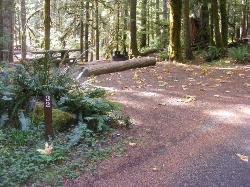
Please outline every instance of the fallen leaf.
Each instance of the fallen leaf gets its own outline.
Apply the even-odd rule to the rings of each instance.
[[[167,84],[167,82],[162,81],[158,81],[159,83],[160,88],[161,87],[165,87]]]
[[[45,146],[45,148],[43,149],[37,149],[37,151],[41,154],[46,155],[50,155],[52,153],[53,149],[53,145],[51,144],[50,146],[46,141]]]
[[[157,78],[158,80],[162,80],[164,78],[162,76],[158,76]]]
[[[153,171],[158,171],[160,170],[156,167],[152,168]]]
[[[202,88],[201,87],[200,91],[206,91],[206,89]]]
[[[240,154],[236,154],[242,161],[247,162],[248,162],[248,156],[247,156]]]
[[[196,96],[186,95],[185,97],[177,101],[181,102],[188,103],[196,100]]]
[[[187,86],[188,85],[182,85],[182,88],[184,91],[188,89]]]
[[[238,73],[239,77],[244,78],[245,74],[239,74]]]
[[[129,142],[129,146],[135,147],[137,144],[132,142]]]
[[[244,86],[249,87],[250,87],[250,84],[249,83],[245,83]]]
[[[139,77],[140,76],[136,73],[138,72],[135,72],[132,79],[135,80],[137,80]]]
[[[166,106],[166,103],[160,103],[157,105]]]

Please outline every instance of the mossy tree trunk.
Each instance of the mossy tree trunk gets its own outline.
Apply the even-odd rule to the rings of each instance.
[[[227,0],[220,0],[220,4],[221,20],[221,31],[223,46],[226,47],[227,47],[228,43],[228,20],[227,5]]]
[[[142,35],[141,33],[140,47],[142,48],[146,47],[147,43],[147,32],[146,34],[147,28],[147,0],[142,0],[141,9],[141,27],[142,27],[141,31]]]
[[[99,53],[100,49],[100,39],[99,24],[99,5],[98,0],[95,0],[95,21],[96,29],[95,27],[96,31],[96,39],[95,43],[96,47],[96,60],[99,60],[100,52]]]
[[[212,9],[213,17],[214,27],[215,39],[216,47],[218,48],[222,48],[223,46],[222,39],[220,31],[219,17],[219,13],[218,0],[211,0]]]
[[[163,0],[162,3],[162,11],[163,23],[163,27],[162,40],[162,44],[163,48],[166,48],[167,46],[167,41],[168,43],[167,38],[168,38],[167,35],[167,26],[168,22],[166,21],[168,21],[167,8],[167,0]]]
[[[45,50],[50,50],[50,31],[51,27],[50,22],[51,24],[50,9],[50,0],[45,0],[44,3],[44,40]]]
[[[126,1],[124,1],[123,16],[124,14],[123,19],[123,32],[122,43],[123,53],[126,53],[127,51],[127,41],[128,35],[127,37],[128,25],[128,16],[129,12],[128,14],[129,3]]]
[[[184,0],[183,3],[184,3],[183,10],[184,27],[184,43],[185,53],[185,57],[187,60],[191,60],[193,57],[191,46],[191,40],[190,25],[190,21],[189,12],[190,14],[189,0]]]
[[[131,41],[131,45],[130,45],[133,57],[134,56],[138,56],[139,54],[139,53],[137,45],[137,18],[136,14],[137,0],[130,0],[130,27]]]
[[[160,23],[160,1],[158,0],[156,0],[156,5],[155,10],[156,8],[155,23],[155,31],[156,33],[157,45],[161,44],[160,43],[161,32]]]
[[[171,0],[169,1],[170,11],[170,17],[169,22],[170,20],[170,25],[169,50],[168,48],[169,60],[172,61],[179,61],[182,59],[181,48],[181,42],[180,38],[181,34],[181,20],[182,0]]]
[[[214,21],[212,8],[209,9],[210,15],[209,13],[210,17],[209,20],[210,18],[210,45],[213,46],[215,45],[214,38]]]
[[[208,46],[210,40],[209,23],[209,12],[207,0],[203,0],[203,4],[202,4],[200,16],[201,22],[201,27],[200,36],[199,36],[203,47],[207,47],[207,44]]]
[[[83,38],[84,36],[84,22],[83,18],[84,14],[84,0],[81,0],[81,5],[80,20],[80,53],[83,54],[84,48]]]
[[[85,8],[86,12],[85,15],[86,13],[85,18],[85,62],[88,62],[89,56],[89,20],[90,16],[89,11],[89,0],[86,0]]]
[[[247,7],[248,1],[246,0],[242,0],[242,4],[243,8],[242,13],[242,17],[241,30],[242,28],[241,35],[241,39],[245,37],[247,34],[247,17],[248,19],[247,12]]]
[[[27,51],[26,36],[26,2],[25,0],[21,0],[21,19],[22,35],[22,39],[21,46],[22,54],[21,52],[22,59],[26,59]]]
[[[14,4],[14,0],[0,0],[0,61],[4,61],[13,62],[13,53],[14,35],[14,15],[15,11]]]

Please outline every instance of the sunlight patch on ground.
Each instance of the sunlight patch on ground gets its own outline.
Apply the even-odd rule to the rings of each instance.
[[[160,101],[164,104],[163,105],[178,106],[193,106],[193,103],[189,102],[190,103],[180,101],[182,100],[182,98],[172,97],[171,98],[167,98]]]
[[[205,111],[206,114],[212,117],[215,121],[220,122],[231,124],[235,126],[243,125],[247,125],[249,123],[250,119],[250,106],[247,106],[238,105],[234,106],[228,106],[229,109],[219,109],[211,111]]]

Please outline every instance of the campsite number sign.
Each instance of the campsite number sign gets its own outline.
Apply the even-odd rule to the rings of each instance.
[[[45,135],[47,139],[52,138],[53,138],[54,134],[53,135],[52,119],[52,103],[51,96],[49,95],[45,95],[44,102],[44,112],[45,128]]]

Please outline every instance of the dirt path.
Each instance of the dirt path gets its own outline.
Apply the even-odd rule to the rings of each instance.
[[[95,84],[102,86],[114,92],[112,99],[125,104],[125,111],[135,122],[134,128],[128,132],[130,136],[137,138],[135,144],[127,145],[125,155],[119,157],[115,156],[98,164],[96,173],[83,175],[74,181],[68,182],[64,186],[105,186],[109,187],[116,186],[126,187],[141,186],[250,186],[250,165],[236,154],[250,155],[250,67],[246,66],[234,69],[228,68],[224,69],[193,67],[165,64],[158,64],[157,67],[152,67],[107,75],[99,76]]]

